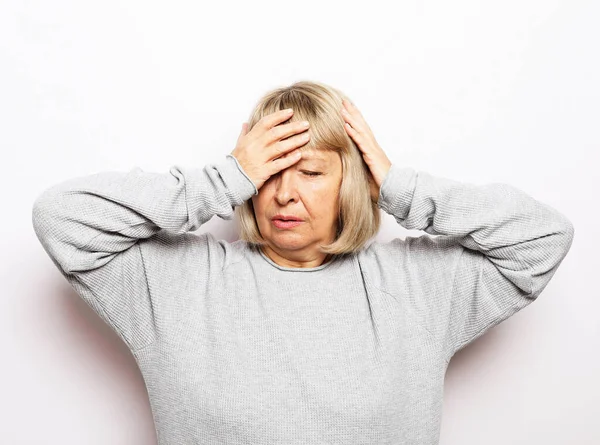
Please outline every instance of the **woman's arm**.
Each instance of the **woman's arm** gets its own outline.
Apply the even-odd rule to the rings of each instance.
[[[411,248],[418,250],[418,243],[433,249],[440,245],[440,251],[447,251],[448,240],[453,240],[459,245],[458,260],[453,263],[449,255],[431,253],[426,267],[441,268],[454,267],[451,286],[448,330],[446,334],[448,359],[459,349],[533,301],[543,290],[568,252],[573,241],[574,231],[572,223],[561,213],[512,186],[500,183],[476,185],[435,176],[409,168],[392,165],[380,188],[378,206],[393,216],[399,224],[408,229],[422,230],[430,234],[451,237],[436,243],[428,237],[410,239]]]
[[[120,336],[133,351],[146,346],[154,340],[163,315],[160,311],[167,310],[169,302],[154,300],[153,290],[149,288],[144,261],[160,261],[160,258],[144,258],[143,244],[152,241],[154,236],[163,229],[174,234],[183,234],[196,229],[216,215],[224,219],[231,219],[235,207],[257,193],[257,189],[243,171],[234,157],[229,154],[223,162],[193,169],[172,166],[167,173],[145,172],[138,168],[125,172],[104,172],[68,180],[47,189],[35,200],[32,211],[32,221],[35,232],[48,255],[81,296]],[[208,235],[194,241],[207,246],[198,253],[206,256],[197,261],[223,262],[223,246]],[[176,250],[166,245],[151,250],[159,254],[172,254]]]

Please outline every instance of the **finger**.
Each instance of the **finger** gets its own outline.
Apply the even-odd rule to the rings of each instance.
[[[247,122],[244,122],[242,125],[242,127],[240,133],[238,137],[238,142],[239,142],[241,138],[245,136],[247,134],[247,130],[248,126]]]
[[[293,114],[293,110],[290,109],[286,110],[280,110],[270,114],[262,117],[256,125],[264,132],[271,130],[272,128],[290,118]]]
[[[310,138],[307,126],[308,122],[304,121],[302,122],[293,122],[288,124],[275,127],[262,136],[261,145],[267,148],[266,153],[270,160],[281,156],[308,142]]]
[[[262,138],[266,134],[274,127],[284,121],[290,119],[293,114],[293,110],[289,109],[284,110],[279,110],[275,112],[262,117],[261,119],[256,122],[249,134],[250,134],[252,139],[255,140]]]
[[[277,173],[286,168],[287,168],[296,163],[301,159],[301,150],[298,148],[293,151],[270,162],[270,164],[272,171],[270,174],[271,176]]]
[[[354,123],[351,122],[351,125],[358,131],[364,132],[371,131],[371,129],[360,111],[352,102],[347,99],[343,99],[343,103],[342,114],[346,113],[345,114],[354,119]]]
[[[300,134],[305,131],[309,128],[309,121],[297,121],[285,124],[281,124],[271,129],[267,134],[267,139],[269,143],[278,142],[287,138],[295,135]]]
[[[345,108],[349,110],[351,113],[356,114],[360,116],[362,116],[362,113],[358,109],[354,103],[352,103],[349,99],[345,98],[342,101],[343,104]]]
[[[296,149],[308,143],[310,139],[310,135],[308,131],[302,133],[278,142],[270,148],[270,153],[272,158],[277,158],[285,155],[292,152]]]
[[[349,113],[347,109],[342,109],[342,115],[345,121],[351,125],[353,129],[354,129],[358,132],[365,132],[365,127],[362,122],[361,122],[356,118]]]
[[[360,133],[350,126],[350,124],[346,123],[345,122],[344,127],[350,136],[360,148],[362,148],[364,144],[365,140],[361,133]]]

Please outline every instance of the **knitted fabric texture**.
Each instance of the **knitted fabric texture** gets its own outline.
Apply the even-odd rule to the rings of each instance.
[[[104,172],[67,180],[42,191],[33,205],[32,220],[36,235],[53,262],[83,300],[119,335],[134,355],[146,384],[159,445],[204,444],[242,445],[373,444],[433,445],[439,442],[444,378],[448,362],[455,352],[534,301],[547,285],[573,243],[573,224],[561,213],[510,185],[496,183],[476,186],[393,164],[380,189],[378,206],[405,228],[425,231],[422,236],[398,238],[386,243],[372,241],[358,254],[341,256],[315,268],[284,268],[244,241],[217,240],[212,234],[191,234],[215,215],[230,221],[234,209],[258,191],[234,157],[228,154],[222,161],[199,168],[172,167],[165,173],[143,172],[139,167],[126,172]]]

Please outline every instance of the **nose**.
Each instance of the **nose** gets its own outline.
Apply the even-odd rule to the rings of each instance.
[[[293,169],[287,168],[275,175],[274,179],[275,185],[275,200],[282,206],[284,206],[290,202],[297,202],[298,198],[296,179],[295,173]]]

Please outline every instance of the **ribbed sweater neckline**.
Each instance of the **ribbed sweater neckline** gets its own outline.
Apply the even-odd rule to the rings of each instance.
[[[319,266],[307,268],[300,268],[288,267],[282,266],[276,263],[271,259],[258,247],[258,252],[263,259],[272,266],[280,270],[288,272],[312,272],[322,270],[326,268],[330,265],[335,262],[337,258],[335,256],[327,262]]]

